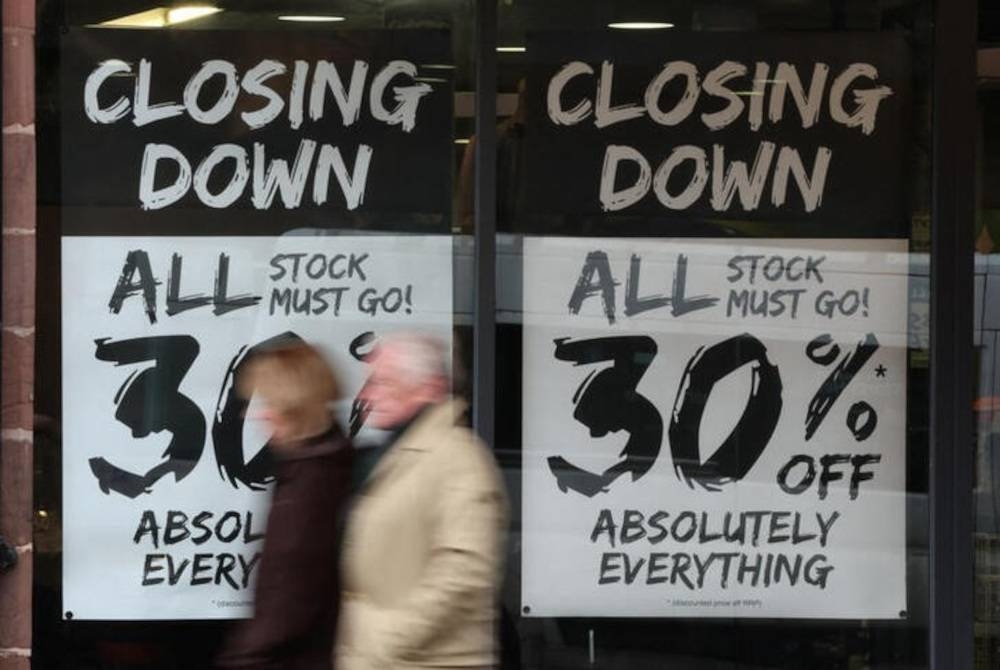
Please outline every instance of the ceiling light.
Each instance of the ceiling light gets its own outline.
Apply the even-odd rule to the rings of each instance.
[[[456,138],[454,141],[455,144],[465,145],[470,143],[470,138]]]
[[[172,25],[193,20],[214,14],[223,10],[214,6],[204,5],[186,5],[169,8],[166,12],[166,19],[167,25]]]
[[[666,22],[617,22],[608,24],[608,28],[617,29],[648,30],[673,28],[675,24]]]
[[[500,53],[522,53],[526,52],[526,47],[522,46],[501,46],[496,48],[496,51]]]
[[[186,22],[214,14],[223,11],[219,8],[208,5],[185,5],[174,7],[160,7],[102,22],[98,25],[104,27],[129,28],[161,28]]]
[[[420,68],[426,69],[430,69],[449,70],[455,69],[456,66],[452,64],[436,63],[429,64],[420,64]]]
[[[322,22],[341,22],[346,20],[346,18],[342,16],[324,15],[282,15],[277,18],[282,21],[297,22],[319,23]]]
[[[105,21],[97,25],[108,27],[143,28],[160,28],[166,26],[166,12],[164,8],[159,8],[150,10]]]
[[[414,81],[426,83],[448,83],[449,80],[443,78],[433,77],[415,77]]]

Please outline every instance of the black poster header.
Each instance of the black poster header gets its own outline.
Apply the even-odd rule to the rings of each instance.
[[[903,186],[908,157],[906,112],[911,108],[908,53],[900,37],[886,34],[819,34],[685,33],[659,30],[653,34],[539,34],[530,39],[527,51],[531,64],[526,90],[525,187],[522,214],[551,233],[553,220],[577,219],[609,224],[631,218],[717,222],[772,222],[802,225],[802,235],[882,237],[906,235],[906,199]],[[645,233],[669,235],[683,232],[667,227]]]
[[[263,220],[269,229],[302,226],[379,226],[379,220],[417,219],[447,231],[450,206],[452,90],[451,77],[426,77],[420,67],[450,61],[450,38],[445,31],[284,32],[190,31],[131,31],[89,29],[71,31],[62,41],[63,206],[71,208],[114,208],[131,221],[157,226],[193,216],[211,226],[207,234],[254,234],[247,225]]]

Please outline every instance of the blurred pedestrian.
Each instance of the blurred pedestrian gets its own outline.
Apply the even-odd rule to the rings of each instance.
[[[348,517],[342,558],[343,594],[335,655],[337,670],[392,670],[398,668],[494,668],[497,662],[497,621],[504,538],[507,526],[507,503],[500,475],[492,455],[470,430],[460,424],[465,407],[449,397],[449,381],[443,348],[434,338],[400,333],[382,339],[369,358],[370,376],[360,394],[370,425],[390,431],[390,439],[382,454],[368,466]]]
[[[257,417],[266,420],[272,434],[268,447],[274,458],[276,481],[257,577],[254,618],[238,626],[219,658],[219,667],[294,670],[330,670],[339,596],[338,561],[339,537],[349,483],[352,454],[351,444],[335,421],[330,405],[339,397],[338,385],[330,366],[314,348],[302,342],[269,349],[253,358],[237,384],[246,398],[255,394],[263,406]]]

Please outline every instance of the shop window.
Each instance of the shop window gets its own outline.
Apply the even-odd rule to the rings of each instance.
[[[498,232],[497,447],[517,506],[506,605],[522,668],[928,667],[927,495],[929,170],[929,4],[890,9],[867,3],[500,2],[497,167]]]

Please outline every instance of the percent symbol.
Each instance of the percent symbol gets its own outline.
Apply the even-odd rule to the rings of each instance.
[[[868,333],[856,346],[853,351],[844,355],[820,386],[809,403],[806,418],[806,440],[810,440],[821,425],[840,396],[857,374],[871,358],[879,348],[879,342],[873,333]],[[852,404],[847,415],[847,425],[858,442],[868,438],[875,429],[878,419],[876,411],[868,402],[859,401]],[[841,354],[841,347],[833,342],[830,334],[823,334],[813,339],[806,347],[806,354],[811,361],[825,367],[833,364]]]

